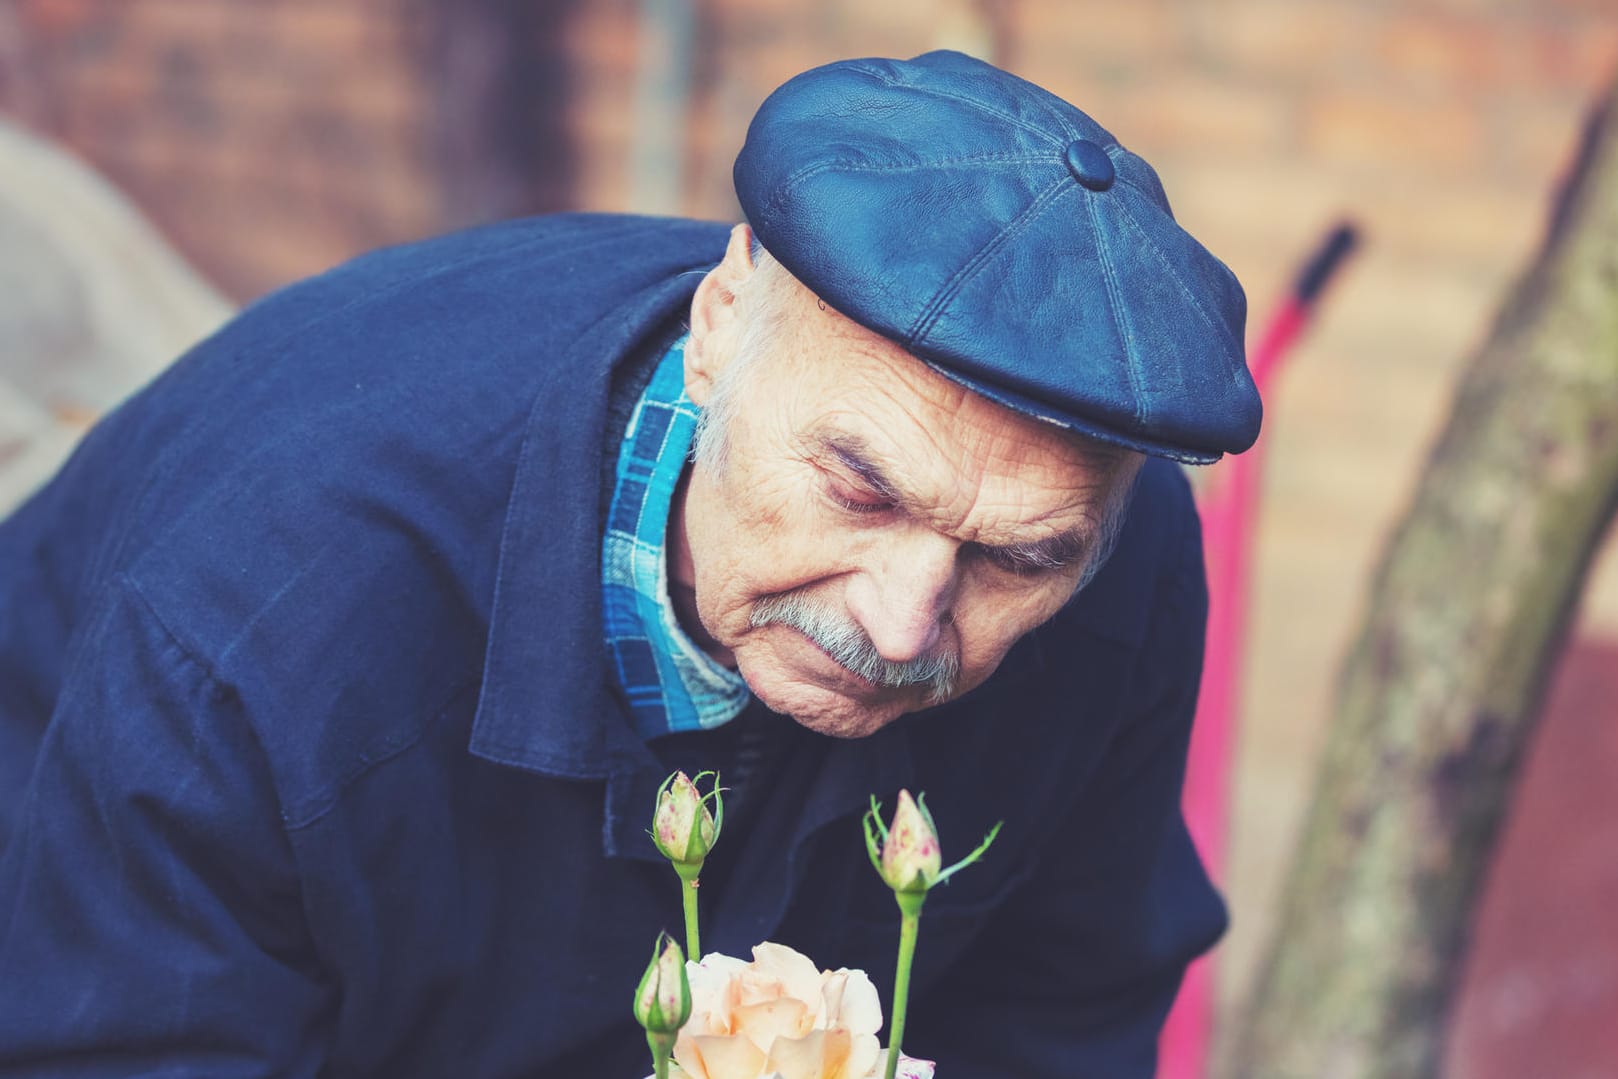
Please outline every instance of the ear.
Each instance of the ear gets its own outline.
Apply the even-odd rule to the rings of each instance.
[[[735,349],[738,323],[736,301],[740,286],[750,278],[755,269],[752,257],[752,232],[747,224],[739,224],[733,227],[723,260],[703,278],[693,298],[690,315],[690,337],[685,350],[685,387],[687,396],[699,407],[705,405],[714,379],[729,360]]]

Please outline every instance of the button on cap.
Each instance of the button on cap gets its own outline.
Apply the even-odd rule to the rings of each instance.
[[[1091,141],[1079,138],[1066,147],[1065,160],[1068,168],[1080,184],[1092,191],[1104,191],[1111,187],[1115,178],[1115,170],[1109,157],[1103,149]]]

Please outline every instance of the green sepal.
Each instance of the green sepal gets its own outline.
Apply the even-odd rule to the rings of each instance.
[[[709,811],[713,818],[713,831],[711,839],[703,840],[700,816],[691,831],[684,860],[700,866],[719,839],[723,824],[723,808],[722,789],[719,785],[719,772],[712,770],[698,772],[691,780],[693,786],[697,788],[704,777],[713,777],[710,792],[700,798],[699,805],[705,808],[711,799],[714,807]]]
[[[880,815],[881,804],[872,794],[870,798],[870,808],[864,816],[862,821],[869,857],[874,869],[882,876],[881,849],[887,838],[888,830]]]
[[[926,805],[925,798],[925,792],[921,792],[916,795],[915,802],[918,810],[933,835],[937,836],[938,832],[935,821]]]
[[[1000,821],[994,825],[977,848],[954,864],[940,872],[934,880],[933,884],[941,883],[963,868],[978,861],[996,838],[1004,822]]]
[[[919,917],[926,898],[926,889],[919,891],[895,891],[895,899],[903,917]]]
[[[925,894],[931,886],[922,873],[918,872],[910,881],[899,885],[890,884],[896,895],[902,895]]]

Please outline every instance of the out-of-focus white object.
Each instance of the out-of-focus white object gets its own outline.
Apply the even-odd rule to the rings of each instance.
[[[168,245],[120,193],[83,164],[34,135],[0,119],[0,518],[54,473],[88,423],[152,377],[189,346],[221,324],[232,312],[231,304],[204,282]]]

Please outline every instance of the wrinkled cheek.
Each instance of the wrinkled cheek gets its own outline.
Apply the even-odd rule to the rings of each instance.
[[[729,515],[744,527],[753,530],[777,528],[787,523],[793,506],[802,493],[774,472],[757,468],[733,467],[723,477],[719,491]]]
[[[1023,635],[1034,627],[1030,624],[1025,630],[1021,621],[1009,614],[1004,622],[994,621],[991,614],[987,624],[964,628],[961,635],[962,691],[979,685],[993,674],[1010,650]]]
[[[994,612],[990,611],[968,621],[957,618],[956,624],[963,675],[972,675],[985,671],[992,671],[1007,650],[1004,646],[1003,631]]]
[[[981,666],[963,665],[962,673],[956,685],[952,698],[957,698],[978,687],[990,678],[998,667],[998,663]]]

